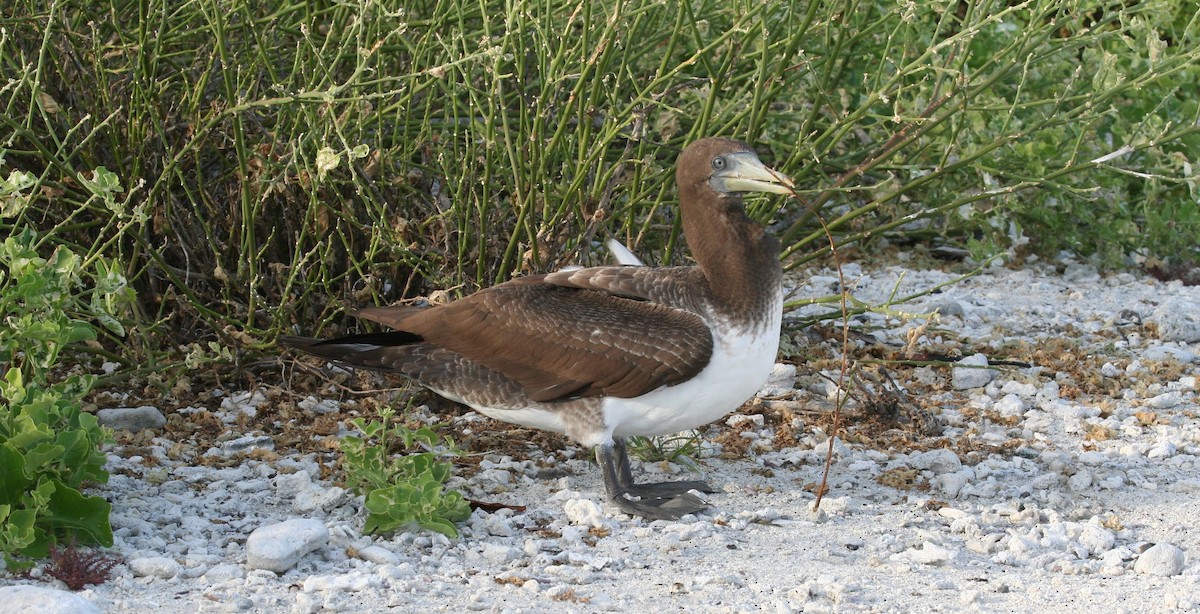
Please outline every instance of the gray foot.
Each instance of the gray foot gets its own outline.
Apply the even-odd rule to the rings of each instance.
[[[625,514],[642,517],[648,520],[676,520],[684,515],[696,513],[707,508],[707,503],[698,497],[690,493],[685,493],[669,498],[646,498],[635,500],[627,498],[623,495],[618,495],[610,500]]]
[[[631,484],[626,487],[626,492],[641,498],[670,498],[685,494],[692,490],[707,493],[713,493],[718,492],[705,482],[697,480],[636,484]]]
[[[707,502],[689,491],[716,492],[703,481],[685,481],[639,484],[633,482],[626,450],[621,440],[611,445],[601,445],[596,448],[596,454],[609,498],[622,512],[652,520],[660,519],[674,520],[684,515],[699,512],[707,507]]]

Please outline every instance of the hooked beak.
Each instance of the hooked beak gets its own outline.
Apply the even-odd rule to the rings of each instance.
[[[709,181],[714,190],[724,193],[757,192],[766,192],[780,194],[791,194],[795,184],[786,176],[764,165],[753,152],[741,152],[723,156],[727,162],[726,168],[714,172]]]

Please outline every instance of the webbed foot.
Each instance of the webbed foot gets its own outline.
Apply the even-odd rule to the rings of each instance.
[[[611,445],[600,445],[595,450],[609,499],[623,512],[652,520],[659,519],[674,520],[686,514],[699,512],[707,507],[707,503],[691,491],[717,492],[704,481],[692,480],[638,484],[633,481],[624,441],[618,439]]]

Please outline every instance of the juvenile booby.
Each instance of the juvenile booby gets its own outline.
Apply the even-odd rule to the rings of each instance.
[[[697,265],[668,267],[600,266],[518,278],[437,307],[367,307],[352,314],[396,329],[390,332],[354,335],[325,341],[296,337],[280,337],[280,343],[345,365],[401,373],[441,395],[498,420],[563,433],[583,445],[594,446],[609,500],[624,512],[652,519],[671,519],[703,509],[706,504],[689,490],[712,491],[701,481],[635,484],[624,442],[627,437],[665,435],[705,425],[733,411],[762,387],[776,358],[782,315],[782,278],[778,242],[746,215],[741,194],[749,192],[791,193],[792,181],[765,166],[746,143],[722,138],[704,138],[683,149],[676,170],[684,235]]]

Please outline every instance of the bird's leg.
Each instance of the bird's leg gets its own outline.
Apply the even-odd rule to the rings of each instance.
[[[703,500],[689,492],[697,483],[707,489],[703,482],[680,482],[638,485],[633,483],[626,449],[623,441],[618,439],[612,444],[603,444],[596,447],[596,455],[606,489],[608,497],[622,512],[650,519],[677,519],[685,514],[698,512],[708,506]],[[632,500],[627,494],[638,498]]]
[[[625,439],[623,438],[614,438],[613,451],[617,465],[617,478],[621,486],[627,489],[634,486],[634,481],[631,470]]]
[[[617,476],[626,492],[644,498],[664,498],[673,497],[694,490],[707,493],[718,492],[702,480],[671,481],[640,484],[636,484],[632,476],[625,438],[614,438],[614,451],[618,464],[618,471]]]

